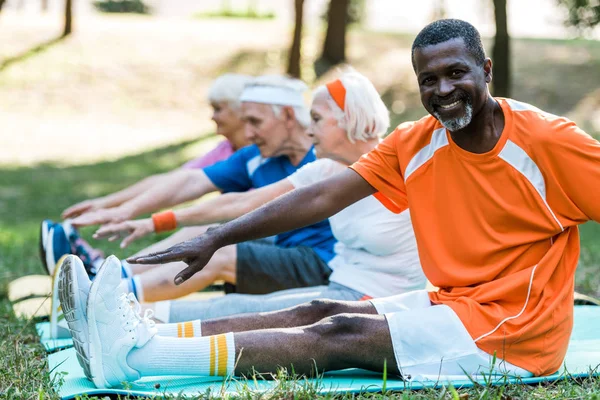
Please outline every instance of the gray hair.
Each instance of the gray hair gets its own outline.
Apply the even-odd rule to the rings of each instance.
[[[228,73],[222,75],[215,79],[208,91],[208,100],[211,102],[226,102],[233,110],[239,110],[241,104],[239,100],[245,86],[254,78],[248,75]]]

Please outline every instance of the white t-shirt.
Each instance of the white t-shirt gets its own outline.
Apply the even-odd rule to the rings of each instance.
[[[388,210],[372,195],[350,206],[329,218],[333,234],[338,241],[334,248],[335,256],[328,264],[333,271],[329,280],[373,297],[382,297],[425,288],[426,280],[421,267],[409,211],[395,214]],[[344,165],[330,159],[319,159],[303,167],[287,178],[295,188],[307,186],[330,177],[346,169]]]

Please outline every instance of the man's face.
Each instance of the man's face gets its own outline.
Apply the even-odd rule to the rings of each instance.
[[[458,38],[434,45],[415,50],[414,56],[415,66],[415,71],[418,81],[422,103],[426,110],[435,117],[450,131],[456,131],[464,128],[471,123],[472,117],[478,113],[484,105],[488,95],[487,84],[491,79],[491,62],[488,58],[483,65],[478,65],[474,57],[470,54],[465,45],[463,39]]]
[[[257,145],[263,157],[273,157],[285,154],[285,147],[288,137],[288,130],[283,119],[275,115],[271,105],[247,102],[242,102],[242,118],[245,124],[245,136],[250,143]]]

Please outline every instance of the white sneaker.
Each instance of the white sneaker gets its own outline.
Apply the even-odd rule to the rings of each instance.
[[[125,286],[121,284],[121,263],[115,256],[111,256],[106,259],[92,283],[87,310],[90,335],[89,349],[90,355],[90,369],[94,384],[99,388],[118,386],[125,381],[133,381],[140,378],[140,373],[127,364],[127,356],[134,347],[143,347],[157,332],[154,322],[150,320],[152,313],[149,309],[143,319],[140,315],[141,307],[132,293],[128,294],[123,290]]]
[[[82,261],[76,255],[66,255],[60,267],[60,274],[58,280],[58,296],[60,300],[61,306],[71,334],[76,351],[78,361],[88,379],[91,379],[89,363],[89,334],[86,313],[87,302],[91,285],[89,278]]]
[[[52,280],[51,305],[50,312],[50,339],[57,339],[70,338],[71,336],[67,322],[63,313],[59,297],[59,290],[58,288],[60,279],[59,278],[63,265],[68,256],[65,255],[59,259],[53,271]]]

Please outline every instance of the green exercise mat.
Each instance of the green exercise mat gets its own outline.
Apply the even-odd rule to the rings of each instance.
[[[132,383],[126,388],[96,389],[92,383],[86,379],[77,361],[74,349],[68,349],[49,355],[49,366],[52,377],[57,384],[56,390],[63,399],[71,399],[86,393],[92,395],[109,394],[125,394],[138,396],[175,395],[186,395],[190,396],[204,394],[208,391],[214,394],[222,394],[238,392],[246,387],[252,391],[267,392],[277,387],[277,381],[247,381],[243,380],[203,377],[148,377]],[[528,384],[574,377],[583,377],[598,373],[597,368],[600,364],[600,307],[592,306],[575,306],[575,323],[563,369],[554,375],[544,377],[517,379],[512,381]],[[326,373],[322,378],[299,381],[298,386],[310,382],[319,393],[348,392],[376,392],[382,390],[383,382],[381,374],[355,369]],[[388,390],[397,390],[431,388],[451,383],[456,387],[467,387],[473,385],[472,381],[463,376],[437,377],[415,377],[409,382],[397,378],[387,379],[386,386]],[[497,384],[505,383],[505,377],[497,377]],[[58,384],[61,380],[57,374],[63,374],[63,384]]]
[[[41,343],[42,343],[48,352],[52,352],[73,346],[72,338],[68,338],[54,339],[50,337],[50,323],[48,322],[36,323],[36,329],[40,338]]]

